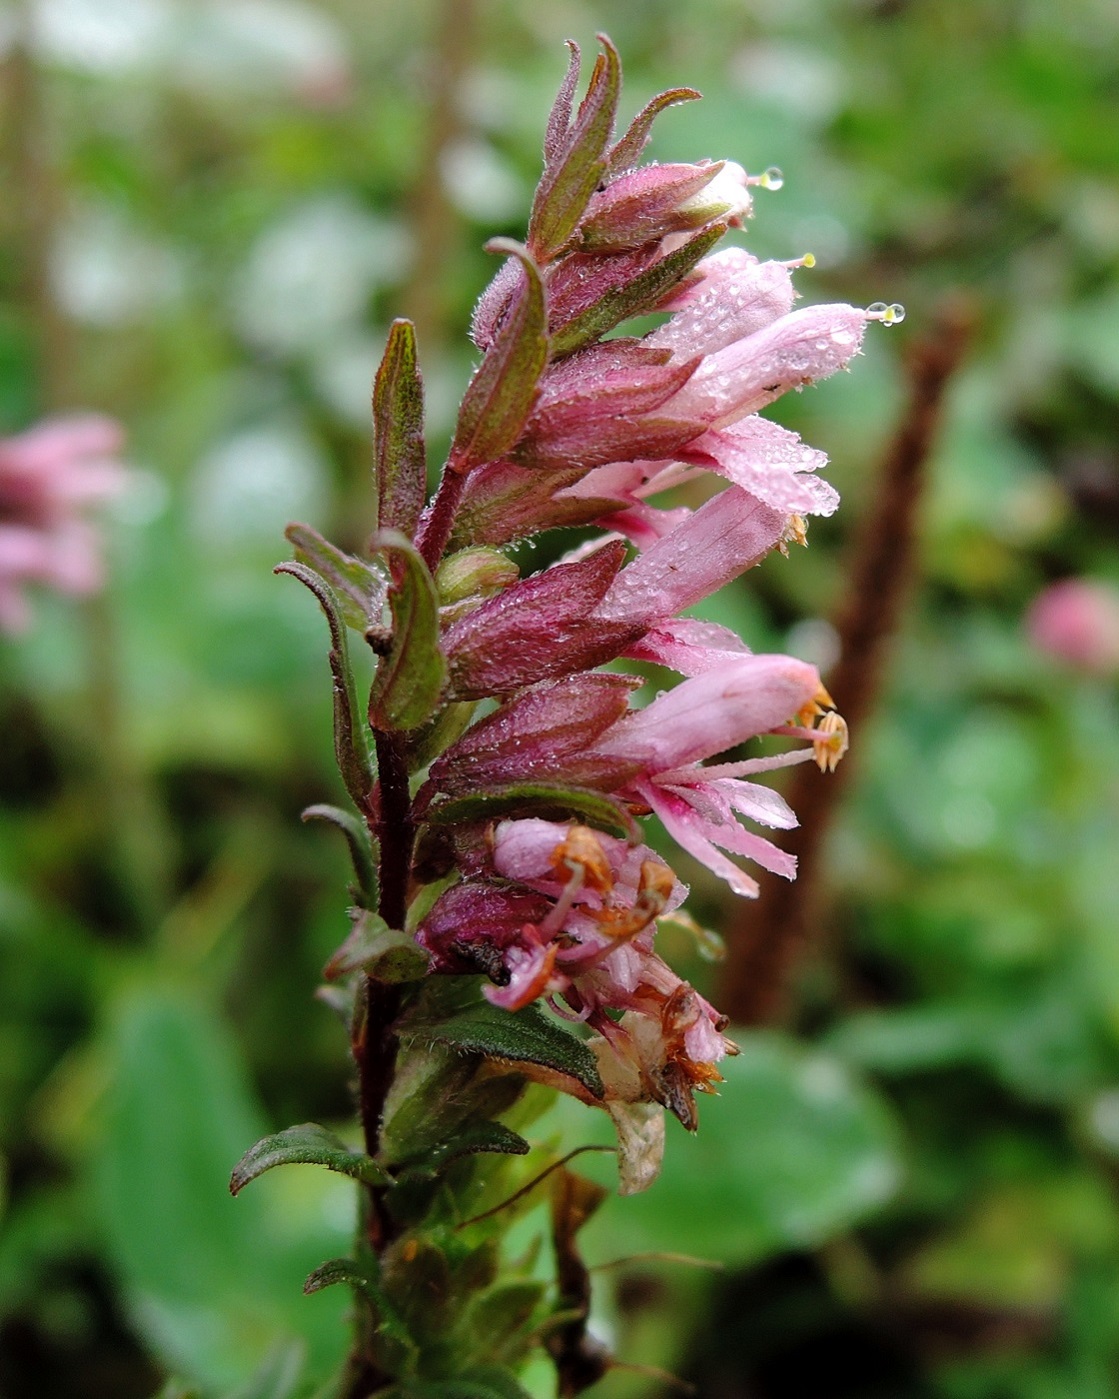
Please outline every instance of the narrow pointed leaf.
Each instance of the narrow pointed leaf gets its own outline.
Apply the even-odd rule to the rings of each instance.
[[[400,1032],[402,1037],[513,1063],[533,1065],[552,1070],[581,1084],[594,1099],[601,1100],[605,1092],[593,1053],[584,1041],[576,1038],[535,1004],[513,1013],[484,1002],[443,1020],[403,1022]]]
[[[501,457],[516,442],[535,400],[538,382],[548,357],[547,325],[543,285],[536,263],[521,245],[507,239],[491,239],[485,250],[518,258],[524,275],[507,313],[467,389],[461,405],[449,462],[450,469],[464,474],[479,464]]]
[[[433,578],[414,544],[398,531],[381,531],[371,539],[371,547],[388,559],[392,576],[389,598],[393,621],[392,636],[387,653],[380,659],[370,699],[370,721],[375,728],[392,733],[416,729],[431,716],[439,702],[446,674],[446,664],[439,646],[438,598]]]
[[[592,343],[626,319],[650,312],[719,240],[726,230],[724,224],[718,223],[707,228],[636,275],[606,290],[600,298],[559,325],[553,319],[552,348],[553,358],[558,359]]]
[[[297,562],[279,564],[273,572],[294,576],[314,593],[328,621],[332,640],[329,662],[333,678],[334,738],[336,759],[347,791],[359,810],[364,810],[374,781],[374,766],[358,704],[353,674],[349,662],[345,629],[336,595],[328,583],[312,568]]]
[[[351,813],[329,804],[315,804],[305,809],[300,816],[303,822],[318,821],[330,824],[340,831],[346,840],[362,900],[365,907],[374,907],[377,890],[377,880],[367,827]]]
[[[580,45],[568,39],[569,59],[568,69],[552,107],[546,129],[544,148],[546,162],[558,159],[564,152],[572,117],[574,95],[579,78],[581,63]]]
[[[529,1143],[520,1135],[500,1122],[483,1121],[470,1124],[449,1140],[429,1151],[423,1159],[411,1163],[400,1173],[401,1182],[417,1179],[431,1179],[438,1175],[453,1162],[465,1156],[486,1153],[513,1155],[526,1155],[530,1149]]]
[[[284,533],[294,547],[297,561],[314,570],[329,585],[335,596],[340,614],[346,625],[363,634],[372,625],[379,624],[387,595],[388,579],[383,567],[354,557],[337,548],[312,528],[304,524],[290,524]]]
[[[395,983],[416,980],[424,976],[428,968],[429,958],[408,934],[393,929],[376,913],[368,909],[356,910],[351,933],[323,968],[323,975],[328,980],[336,980],[360,970],[380,981]]]
[[[232,1172],[229,1191],[235,1196],[250,1182],[274,1167],[289,1164],[316,1164],[371,1185],[390,1185],[393,1179],[373,1159],[361,1152],[353,1150],[332,1133],[317,1124],[308,1123],[288,1128],[260,1140],[246,1152]]]
[[[427,820],[433,824],[443,826],[493,821],[507,817],[558,820],[578,818],[588,825],[623,838],[635,838],[637,827],[624,806],[612,798],[596,791],[548,783],[522,783],[434,803],[427,814]]]
[[[335,1258],[324,1263],[310,1273],[303,1284],[304,1293],[309,1295],[335,1285],[346,1284],[368,1306],[375,1324],[373,1343],[374,1358],[390,1373],[407,1374],[416,1368],[419,1352],[416,1341],[381,1286],[372,1264],[367,1267],[352,1258]],[[379,1395],[401,1392],[378,1390]]]
[[[609,154],[607,172],[611,175],[616,175],[636,166],[648,142],[655,119],[670,106],[698,99],[703,95],[696,90],[684,87],[663,91],[653,98],[634,118],[626,132],[613,147]]]
[[[384,354],[373,387],[374,476],[377,493],[379,527],[397,529],[409,537],[414,535],[426,494],[426,460],[424,440],[424,408],[422,379],[418,369],[414,326],[407,320],[395,320],[391,326]]]
[[[537,259],[546,262],[560,250],[575,230],[606,169],[606,151],[612,135],[621,81],[621,69],[617,51],[607,38],[599,35],[604,50],[598,58],[589,83],[587,94],[567,134],[563,155],[548,161],[534,200],[529,226],[528,247]]]

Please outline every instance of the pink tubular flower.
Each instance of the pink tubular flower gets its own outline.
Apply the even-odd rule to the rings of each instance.
[[[734,485],[721,492],[648,547],[620,571],[595,612],[595,618],[604,622],[640,622],[647,628],[672,617],[705,598],[765,557],[786,536],[787,514],[773,509]]]
[[[795,294],[788,264],[780,262],[760,262],[742,248],[727,248],[700,261],[692,278],[658,309],[674,312],[670,320],[646,337],[646,344],[667,348],[680,355],[711,354],[764,328],[792,310]]]
[[[859,351],[868,313],[845,304],[809,306],[784,316],[761,329],[706,356],[684,387],[663,405],[661,412],[674,417],[701,419],[713,427],[722,427],[759,410],[787,391],[814,383],[845,367]]]
[[[796,861],[768,840],[740,827],[736,813],[773,828],[789,829],[797,820],[783,799],[769,788],[744,780],[749,775],[813,758],[826,764],[844,747],[845,731],[837,715],[814,729],[809,726],[830,701],[814,667],[783,655],[737,655],[719,651],[719,661],[686,680],[642,710],[627,714],[595,744],[598,753],[639,763],[642,771],[628,783],[628,791],[659,817],[672,838],[742,895],[756,898],[758,885],[715,847],[750,858],[768,870],[793,878]],[[774,731],[810,740],[811,747],[772,757],[708,767],[702,761],[756,736]]]
[[[102,585],[103,571],[96,529],[81,516],[84,509],[121,491],[126,472],[115,458],[124,439],[120,427],[108,418],[91,415],[47,420],[17,436],[0,439],[0,629],[19,630],[28,624],[29,612],[22,588],[28,583],[38,582],[73,595],[89,594]]]

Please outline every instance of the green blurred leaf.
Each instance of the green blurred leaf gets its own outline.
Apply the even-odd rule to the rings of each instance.
[[[323,1202],[339,1189],[320,1173],[293,1173],[292,1184],[273,1190],[268,1182],[244,1200],[233,1201],[225,1188],[229,1166],[248,1139],[261,1135],[260,1113],[249,1096],[240,1064],[222,1026],[184,994],[142,984],[116,1007],[109,1037],[111,1086],[97,1120],[98,1134],[91,1156],[96,1205],[108,1252],[130,1313],[154,1353],[173,1371],[207,1390],[226,1390],[248,1382],[271,1355],[296,1342],[307,1345],[307,1378],[324,1380],[340,1361],[345,1342],[341,1304],[309,1305],[301,1296],[302,1279],[326,1246],[345,1247],[348,1229],[326,1222]]]
[[[532,1399],[512,1372],[488,1367],[453,1380],[425,1382],[414,1382],[394,1388],[386,1394],[385,1399]]]

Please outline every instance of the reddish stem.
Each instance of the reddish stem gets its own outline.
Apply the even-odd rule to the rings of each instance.
[[[451,535],[457,511],[461,502],[466,482],[466,476],[453,470],[448,466],[444,470],[437,492],[430,505],[423,514],[416,537],[417,548],[432,573],[437,568]]]

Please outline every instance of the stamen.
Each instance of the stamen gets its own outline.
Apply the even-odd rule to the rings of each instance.
[[[586,826],[573,824],[564,840],[553,852],[551,862],[558,875],[569,880],[578,876],[579,884],[575,887],[587,887],[601,894],[611,892],[614,882],[609,860],[595,832]]]
[[[785,260],[783,264],[789,271],[801,268],[810,269],[815,267],[816,263],[816,258],[814,254],[810,252],[797,259],[789,260]]]
[[[905,319],[906,312],[904,306],[899,303],[888,304],[881,302],[875,302],[866,308],[867,319],[880,321],[884,326],[891,326],[899,324]]]
[[[759,175],[746,175],[746,185],[759,187],[775,192],[781,189],[784,183],[783,173],[779,167],[772,165]]]
[[[632,908],[609,908],[592,915],[603,933],[618,941],[632,939],[652,922],[665,908],[675,886],[675,874],[659,860],[644,860],[641,866],[638,895]]]
[[[832,711],[825,715],[816,729],[813,744],[817,764],[821,771],[833,772],[848,749],[848,728],[845,720],[836,712]]]
[[[785,534],[777,546],[783,557],[788,557],[788,544],[794,542],[807,548],[807,539],[808,523],[802,516],[794,514],[788,517]]]

